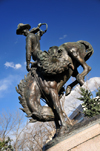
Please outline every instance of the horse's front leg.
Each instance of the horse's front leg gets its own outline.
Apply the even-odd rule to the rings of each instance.
[[[85,60],[81,58],[78,51],[76,50],[78,49],[72,48],[69,52],[69,53],[72,57],[74,59],[78,62],[78,64],[82,66],[83,68],[83,72],[81,74],[77,74],[76,77],[76,79],[81,86],[84,84],[84,78],[89,72],[90,70],[91,72],[91,67],[86,64]]]
[[[78,84],[78,81],[76,79],[75,81],[71,83],[71,84],[67,86],[65,94],[66,96],[70,94],[73,87]]]
[[[80,75],[76,69],[74,72],[74,77],[77,79],[69,85],[67,87],[65,95],[66,95],[66,96],[70,94],[73,87],[79,83],[81,87],[84,83],[84,77],[88,74],[91,69],[91,66],[90,68],[82,58],[78,57],[79,60],[78,60],[83,68],[84,69],[82,73]]]
[[[85,61],[84,62],[84,58],[83,60],[80,56],[78,56],[78,60],[79,62],[83,68],[83,72],[82,73],[77,75],[76,78],[76,79],[82,87],[83,83],[84,85],[84,78],[89,72],[90,70],[91,72],[91,67],[87,65]]]

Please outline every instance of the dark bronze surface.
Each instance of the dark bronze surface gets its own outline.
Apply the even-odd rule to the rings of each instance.
[[[28,72],[27,77],[25,76],[24,80],[21,80],[20,84],[16,88],[17,92],[21,95],[19,98],[20,102],[23,107],[22,109],[27,115],[27,116],[33,118],[29,121],[33,122],[38,121],[46,122],[44,121],[54,121],[55,123],[56,128],[58,136],[63,134],[66,130],[67,132],[70,126],[66,124],[65,118],[66,118],[61,107],[60,103],[60,99],[64,91],[65,91],[63,87],[70,77],[72,76],[76,78],[76,80],[67,87],[66,91],[66,95],[70,94],[71,90],[75,85],[79,83],[82,86],[84,83],[84,78],[88,73],[91,69],[86,63],[86,59],[87,61],[93,53],[93,49],[90,43],[83,41],[71,42],[65,43],[58,47],[59,46],[54,46],[49,48],[48,52],[40,50],[40,39],[41,37],[47,30],[47,24],[43,23],[43,24],[39,23],[37,27],[32,29],[29,31],[30,27],[31,28],[29,24],[19,24],[16,33],[22,35],[26,36],[26,63],[27,63],[26,67]],[[46,103],[49,106],[41,106],[40,101],[40,99],[44,99]],[[83,71],[80,75],[77,70],[80,64],[83,68]],[[39,28],[43,25],[46,25],[46,30],[44,31],[43,31]],[[31,57],[32,57],[35,62],[31,62]],[[31,68],[30,66],[31,63]]]

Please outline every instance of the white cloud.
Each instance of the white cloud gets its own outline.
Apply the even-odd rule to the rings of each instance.
[[[9,75],[9,76],[3,79],[0,79],[0,98],[4,97],[6,93],[12,92],[12,90],[15,90],[15,83],[19,82],[20,80],[20,76],[18,75]]]
[[[7,68],[10,67],[14,69],[18,69],[21,68],[21,64],[15,64],[12,62],[7,62],[4,64]]]
[[[95,77],[93,78],[92,78],[85,82],[84,86],[83,87],[87,88],[91,91],[93,91],[97,89],[100,85],[100,77]]]
[[[10,75],[9,77],[8,77],[4,79],[0,80],[0,91],[6,90],[11,83],[11,79],[12,79]]]
[[[17,69],[21,68],[21,64],[15,64],[15,69]]]
[[[67,37],[67,35],[62,35],[64,36],[59,38],[59,39],[63,39]]]
[[[8,89],[7,88],[7,86],[4,82],[0,87],[0,91]]]
[[[12,82],[12,76],[10,76],[6,78],[0,80],[0,97],[3,97],[4,93],[4,91],[5,93],[7,89],[11,86]]]
[[[63,96],[63,98],[61,99],[65,100],[65,110],[67,115],[71,112],[77,107],[78,107],[78,105],[82,103],[82,102],[77,99],[78,98],[80,97],[80,87],[81,86],[77,85],[74,90],[73,90],[70,92],[72,93],[67,96]],[[99,88],[100,84],[100,77],[96,77],[92,78],[86,81],[82,87],[83,87],[91,91],[93,91]]]

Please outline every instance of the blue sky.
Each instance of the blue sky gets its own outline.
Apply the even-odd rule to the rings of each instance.
[[[100,0],[36,0],[1,0],[0,3],[0,60],[0,65],[1,69],[0,80],[0,111],[4,110],[14,110],[21,107],[19,103],[18,96],[17,92],[15,91],[15,87],[24,76],[27,73],[25,65],[26,58],[25,53],[25,37],[20,35],[16,35],[16,31],[18,23],[30,24],[32,28],[37,26],[39,22],[44,23],[44,22],[48,24],[48,30],[46,34],[44,34],[40,41],[41,45],[41,50],[48,50],[52,46],[56,45],[58,46],[66,42],[72,42],[80,40],[84,40],[90,42],[94,49],[94,54],[87,62],[92,68],[92,70],[87,77],[91,78],[96,77],[100,77],[100,73],[99,69],[100,63]],[[82,68],[78,69],[81,73]]]

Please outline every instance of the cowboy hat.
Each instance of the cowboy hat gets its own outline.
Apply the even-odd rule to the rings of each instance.
[[[22,32],[22,30],[27,29],[28,29],[28,30],[32,27],[28,24],[19,23],[16,31],[16,34],[21,34]]]

